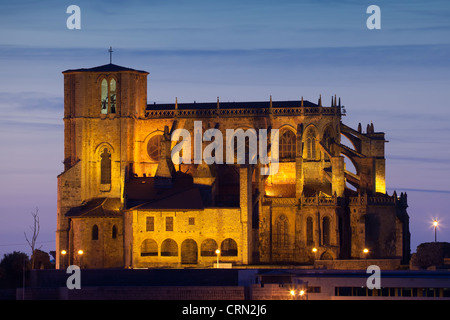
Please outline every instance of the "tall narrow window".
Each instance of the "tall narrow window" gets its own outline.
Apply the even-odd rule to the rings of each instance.
[[[98,226],[96,225],[94,225],[92,229],[92,240],[98,240],[98,232],[99,234]]]
[[[113,225],[112,230],[112,239],[116,239],[117,237],[117,229],[115,225]]]
[[[112,79],[110,82],[110,90],[109,94],[110,100],[110,107],[111,113],[116,113],[116,83],[115,79]]]
[[[310,129],[306,137],[307,149],[307,159],[311,160],[315,160],[316,158],[316,136],[314,130]]]
[[[306,221],[306,231],[307,241],[307,245],[312,245],[314,244],[313,235],[313,221],[312,217],[308,217]]]
[[[154,217],[152,216],[146,218],[146,229],[147,233],[149,231],[154,231]]]
[[[328,217],[324,217],[322,223],[323,244],[327,246],[330,245],[330,218]]]
[[[295,160],[296,144],[296,137],[292,131],[288,130],[284,130],[281,134],[280,139],[280,150],[279,155],[281,160],[290,161],[291,161]]]
[[[107,114],[108,112],[108,87],[107,80],[105,79],[103,79],[101,83],[101,113],[103,114]]]
[[[166,231],[173,231],[173,217],[166,217]]]
[[[111,157],[110,153],[106,147],[102,152],[101,157],[101,184],[111,184]]]
[[[280,215],[277,220],[276,225],[277,232],[276,237],[277,246],[281,248],[282,247],[287,247],[288,245],[288,223],[287,219],[285,215]]]

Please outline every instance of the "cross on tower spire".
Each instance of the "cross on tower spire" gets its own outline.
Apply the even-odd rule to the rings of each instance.
[[[112,64],[112,55],[113,51],[111,46],[108,51],[110,54],[110,64]]]

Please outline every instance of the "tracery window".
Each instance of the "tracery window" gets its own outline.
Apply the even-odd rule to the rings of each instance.
[[[159,161],[161,156],[161,141],[163,136],[161,135],[156,135],[152,137],[151,137],[147,145],[147,151],[150,158],[154,161]]]
[[[316,158],[316,135],[314,130],[312,129],[310,129],[307,134],[306,138],[307,152],[307,159],[310,160],[315,160]]]
[[[290,130],[283,130],[280,137],[280,142],[279,144],[280,148],[279,152],[280,160],[291,161],[295,160],[296,146],[296,137],[294,133]]]
[[[288,245],[288,223],[287,219],[285,215],[280,215],[277,220],[276,225],[277,234],[276,235],[276,242],[278,247],[287,247]]]

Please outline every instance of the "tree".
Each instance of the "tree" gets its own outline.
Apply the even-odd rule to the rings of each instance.
[[[30,226],[30,228],[32,232],[31,239],[28,238],[25,232],[24,233],[26,240],[30,246],[32,252],[31,257],[31,269],[35,269],[35,264],[36,258],[35,251],[36,249],[40,249],[42,247],[36,248],[36,242],[39,234],[40,228],[39,218],[38,214],[39,210],[36,206],[35,212],[31,212],[34,222],[32,226]]]
[[[29,258],[25,253],[21,252],[14,251],[13,253],[5,254],[3,258],[0,263],[0,287],[7,288],[15,288],[23,286],[23,279],[24,269],[27,270],[30,266]]]

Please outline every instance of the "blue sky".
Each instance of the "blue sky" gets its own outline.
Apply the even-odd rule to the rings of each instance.
[[[148,80],[148,102],[173,102],[177,96],[179,102],[215,101],[218,95],[222,101],[268,100],[271,94],[274,100],[298,100],[301,96],[316,103],[319,93],[328,104],[334,94],[340,96],[348,113],[343,122],[353,127],[373,121],[376,131],[386,131],[387,185],[389,195],[395,190],[408,193],[412,251],[422,242],[434,241],[431,219],[438,216],[443,225],[438,231],[438,240],[450,241],[450,94],[450,3],[446,1],[216,1],[6,1],[0,2],[0,156],[0,255],[17,249],[29,253],[23,234],[32,222],[30,212],[39,207],[41,222],[40,243],[45,251],[54,250],[56,222],[56,176],[63,171],[63,70],[96,66],[109,63],[108,47],[114,46],[113,63],[150,72]],[[81,8],[81,30],[67,30],[67,7],[73,3]],[[381,30],[367,30],[367,6],[375,4],[381,8]]]

